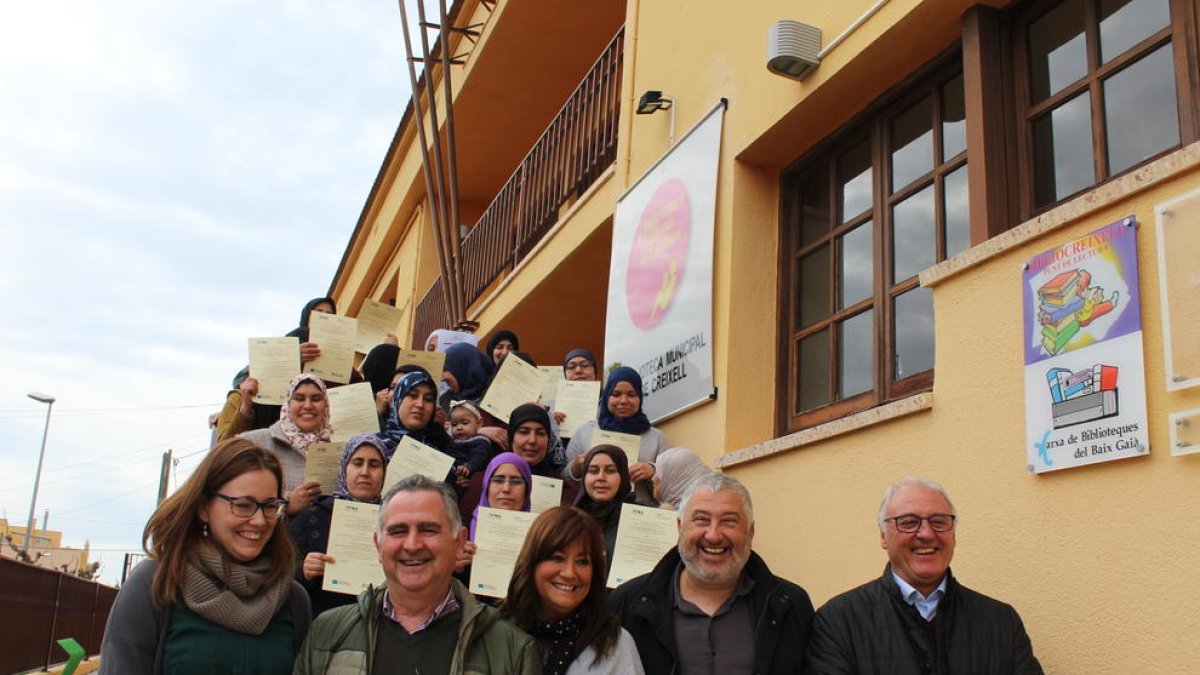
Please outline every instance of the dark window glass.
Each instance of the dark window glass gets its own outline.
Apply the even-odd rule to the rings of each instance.
[[[839,193],[841,201],[841,222],[847,222],[871,207],[873,196],[873,179],[870,146],[870,140],[868,137],[841,156],[838,167]]]
[[[933,132],[933,98],[929,97],[922,100],[895,118],[892,123],[892,188],[894,192],[932,170],[934,161]]]
[[[948,82],[942,89],[943,93],[942,104],[942,154],[940,159],[944,162],[956,156],[966,149],[965,102],[962,76],[957,76]]]
[[[943,188],[946,258],[952,257],[970,247],[969,197],[968,190],[968,166],[964,165],[945,176]]]
[[[841,323],[839,333],[839,352],[840,372],[838,392],[839,398],[844,398],[870,390],[874,385],[874,334],[873,311],[867,310]]]
[[[1169,43],[1104,81],[1104,92],[1109,174],[1119,173],[1180,142],[1178,116],[1171,48]]]
[[[1034,175],[1036,204],[1040,207],[1065,198],[1094,183],[1095,177],[1091,128],[1091,112],[1089,98],[1085,92],[1038,119],[1033,126]]]
[[[1169,0],[1099,0],[1101,60],[1106,63],[1170,24],[1170,11]]]
[[[894,377],[898,380],[934,368],[934,324],[932,290],[925,288],[917,287],[896,297],[894,304],[895,317],[895,350]]]
[[[934,189],[932,184],[896,205],[893,210],[893,284],[913,276],[936,261],[936,222]]]
[[[830,403],[829,384],[831,361],[829,329],[825,329],[800,340],[798,350],[798,371],[796,377],[799,409],[806,410]]]
[[[1066,0],[1033,22],[1029,29],[1029,42],[1031,89],[1032,102],[1037,103],[1086,75],[1088,71],[1084,18],[1084,0]]]
[[[828,316],[832,297],[830,286],[830,252],[827,244],[800,259],[800,287],[797,291],[799,327],[807,326]]]
[[[868,220],[839,239],[839,294],[838,309],[844,309],[872,295],[874,282],[873,229],[872,221]]]
[[[827,172],[823,172],[818,176],[812,176],[804,181],[801,196],[801,235],[800,240],[802,245],[810,244],[820,239],[827,231],[832,220],[829,207],[829,196]]]

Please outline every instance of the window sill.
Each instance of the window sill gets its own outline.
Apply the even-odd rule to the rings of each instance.
[[[1046,212],[953,257],[922,271],[919,276],[921,286],[930,287],[988,260],[1043,235],[1071,224],[1099,210],[1110,206],[1200,165],[1200,141],[1182,148],[1084,193]]]
[[[716,459],[717,468],[725,469],[801,448],[834,437],[919,412],[933,409],[933,393],[927,391],[787,435],[726,453]]]

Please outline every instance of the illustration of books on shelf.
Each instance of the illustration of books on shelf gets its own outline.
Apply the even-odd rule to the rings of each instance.
[[[1115,291],[1105,300],[1103,288],[1090,286],[1091,276],[1084,268],[1061,273],[1038,289],[1038,322],[1041,332],[1041,345],[1050,356],[1062,351],[1075,335],[1097,318],[1112,311],[1118,304],[1119,294]]]
[[[1083,423],[1117,415],[1119,410],[1119,401],[1117,385],[1118,367],[1098,364],[1073,373],[1065,368],[1052,368],[1047,371],[1047,381],[1053,402],[1051,406],[1052,422],[1055,429]]]

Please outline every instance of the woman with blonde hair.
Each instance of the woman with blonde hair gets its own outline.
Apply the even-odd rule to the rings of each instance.
[[[554,507],[541,513],[529,529],[513,572],[505,600],[500,609],[501,615],[537,640],[544,675],[642,675],[644,671],[633,638],[621,627],[618,618],[609,611],[606,587],[607,568],[601,531],[596,521],[586,513],[575,507]]]
[[[282,498],[282,468],[273,454],[244,439],[230,439],[215,446],[183,486],[157,508],[144,529],[143,546],[151,558],[132,570],[110,612],[101,651],[101,674],[154,673],[245,672],[285,675],[291,672],[294,656],[306,633],[312,615],[307,595],[292,578],[295,551],[284,530],[283,515],[288,500]]]

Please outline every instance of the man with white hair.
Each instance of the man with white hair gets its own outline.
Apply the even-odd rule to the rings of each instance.
[[[944,488],[930,479],[907,477],[886,488],[877,516],[882,548],[887,551],[889,562],[880,578],[833,598],[816,613],[805,669],[806,675],[886,673],[890,675],[969,673],[974,675],[1043,673],[1017,611],[1010,606],[959,585],[949,569],[956,543],[956,510]]]
[[[739,481],[724,474],[714,473],[697,478],[682,495],[678,520],[679,538],[677,547],[668,552],[650,573],[626,582],[614,591],[609,602],[625,628],[634,638],[646,673],[688,675],[796,674],[802,666],[813,614],[812,604],[804,589],[771,573],[764,561],[751,548],[754,532],[753,507],[748,493]]]

